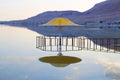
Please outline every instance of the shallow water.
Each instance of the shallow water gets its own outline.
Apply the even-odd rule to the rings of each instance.
[[[24,28],[8,26],[1,25],[0,28],[0,80],[119,80],[120,78],[120,54],[114,53],[98,52],[82,50],[83,51],[77,51],[63,52],[63,55],[77,57],[81,59],[82,59],[82,61],[77,63],[71,64],[65,67],[57,67],[50,65],[52,64],[41,62],[40,63],[39,58],[47,56],[53,56],[57,55],[57,52],[50,52],[42,51],[38,49],[36,49],[36,36],[42,35],[30,30],[26,29],[28,28]]]

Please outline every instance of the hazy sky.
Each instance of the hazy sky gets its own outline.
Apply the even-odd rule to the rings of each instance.
[[[33,16],[34,16],[45,11],[53,11],[58,10],[56,11],[69,10],[75,10],[83,12],[91,8],[97,3],[104,1],[106,0],[0,0],[0,20],[8,20],[23,19]]]

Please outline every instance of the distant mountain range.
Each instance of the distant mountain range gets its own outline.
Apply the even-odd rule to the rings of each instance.
[[[85,24],[90,22],[97,23],[99,21],[111,21],[120,20],[120,0],[108,0],[97,4],[92,8],[89,10],[85,12],[71,11],[49,11],[41,13],[37,15],[24,20],[11,21],[5,22],[7,21],[3,22],[0,22],[2,24],[6,24],[6,23],[10,24],[14,24],[14,25],[18,24],[22,25],[21,24],[23,25],[34,24],[32,25],[37,24],[43,24],[54,18],[59,17],[64,17],[69,19],[78,24]]]
[[[97,4],[92,8],[89,10],[83,13],[86,15],[100,15],[111,14],[120,13],[120,0],[108,0]]]

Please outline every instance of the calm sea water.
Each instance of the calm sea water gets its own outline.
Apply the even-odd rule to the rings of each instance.
[[[1,25],[0,28],[0,80],[120,80],[120,54],[115,53],[111,53],[109,54],[105,52],[84,51],[77,51],[67,52],[63,52],[63,55],[78,57],[78,58],[82,59],[82,61],[77,63],[71,64],[65,67],[55,67],[48,63],[44,63],[39,61],[39,58],[47,56],[53,56],[57,55],[57,52],[50,52],[42,51],[38,49],[36,49],[36,36],[42,35],[30,30],[29,30],[25,28],[14,27]]]

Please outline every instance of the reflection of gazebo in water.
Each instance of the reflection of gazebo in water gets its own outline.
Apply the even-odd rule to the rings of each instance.
[[[57,44],[55,40],[55,43],[57,46],[56,45],[57,49],[58,53],[59,52],[57,56],[52,56],[40,58],[39,60],[43,62],[49,63],[54,66],[57,67],[64,67],[70,64],[79,62],[82,60],[80,59],[75,57],[67,56],[63,56],[62,51],[62,37],[61,30],[62,32],[62,27],[67,26],[78,26],[78,25],[69,20],[65,18],[56,18],[52,20],[45,24],[41,25],[42,26],[54,26],[58,27],[59,31],[59,36],[57,38]],[[43,45],[46,46],[47,46],[47,42],[45,37],[44,35],[44,40],[39,40],[38,43],[39,43],[37,47],[38,49],[40,46],[41,43],[43,47]],[[47,49],[48,48],[44,48],[45,52]],[[52,47],[52,45],[50,42],[51,46],[49,47]]]
[[[37,36],[36,39],[36,48],[40,49],[44,51],[57,51],[58,53],[58,55],[57,56],[53,56],[45,57],[39,59],[40,61],[52,64],[53,66],[60,67],[64,67],[68,65],[74,63],[79,62],[82,60],[80,59],[75,57],[67,56],[63,56],[62,53],[64,51],[77,51],[86,49],[87,50],[99,51],[114,52],[120,52],[120,38],[87,38],[83,37],[67,36],[62,36],[62,28],[66,26],[78,26],[80,25],[76,24],[69,20],[65,18],[56,18],[52,20],[45,24],[39,26],[50,26],[48,27],[54,26],[58,27],[59,32],[59,36]]]

